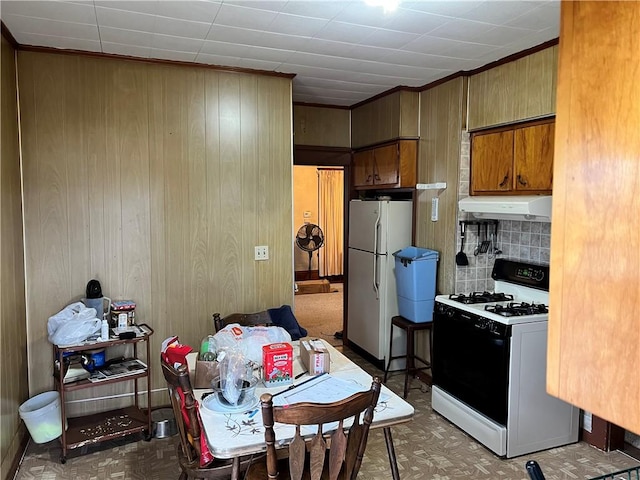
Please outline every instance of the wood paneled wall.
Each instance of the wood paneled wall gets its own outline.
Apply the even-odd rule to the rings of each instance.
[[[137,319],[156,329],[152,341],[153,389],[165,390],[157,359],[162,339],[178,334],[182,342],[198,348],[201,338],[213,330],[211,313],[252,312],[293,302],[292,233],[292,121],[291,82],[289,78],[218,71],[204,68],[172,66],[76,55],[20,52],[18,60],[23,139],[27,297],[30,387],[31,393],[52,388],[51,348],[46,335],[47,318],[72,301],[82,297],[89,279],[98,278],[105,294],[114,299],[130,298],[137,302]],[[79,391],[74,398],[109,395],[133,388],[127,383]],[[113,406],[112,400],[72,406],[71,414]],[[269,245],[270,261],[254,262],[254,245]]]
[[[352,123],[351,127],[353,148],[359,148],[372,145],[401,137],[409,137],[414,138],[419,135],[419,107],[419,93],[411,91],[399,90],[352,109]]]
[[[1,136],[0,149],[1,153],[0,174],[0,342],[2,354],[0,373],[1,420],[0,425],[0,479],[8,478],[9,472],[26,434],[26,430],[19,417],[18,407],[28,398],[27,341],[22,224],[22,210],[18,132],[18,119],[15,59],[14,49],[5,38],[1,36],[0,71],[0,114]]]
[[[458,187],[461,149],[461,134],[465,127],[464,123],[466,100],[466,77],[459,77],[421,93],[420,106],[421,123],[418,168],[418,183],[426,183],[447,182],[447,187],[439,196],[439,221],[431,222],[431,200],[439,192],[434,190],[419,190],[416,194],[416,245],[441,252],[438,268],[437,291],[444,293],[455,292],[455,268]]]
[[[556,45],[511,62],[496,67],[469,77],[469,97],[468,126],[470,130],[555,114],[558,45]]]
[[[293,105],[294,145],[306,145],[332,147],[351,147],[351,128],[350,124],[351,118],[351,111],[348,109],[315,107],[317,106]]]

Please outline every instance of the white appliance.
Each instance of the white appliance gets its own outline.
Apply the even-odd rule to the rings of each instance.
[[[579,409],[546,393],[546,359],[547,343],[549,267],[499,259],[495,263],[492,274],[495,281],[495,292],[477,292],[465,295],[440,295],[435,298],[432,408],[500,456],[512,457],[576,442],[578,438]]]
[[[381,361],[389,358],[389,346],[391,322],[392,317],[398,315],[398,305],[394,270],[395,260],[393,253],[411,245],[413,208],[411,201],[373,200],[352,200],[350,204],[349,221],[348,276],[347,337],[349,342],[354,344]],[[394,355],[402,355],[405,351],[405,343],[404,332],[394,328]],[[393,368],[401,368],[400,361]]]
[[[459,200],[459,211],[467,213],[471,213],[474,217],[484,219],[501,219],[526,221],[551,222],[552,204],[552,197],[540,195],[538,196],[470,196]]]

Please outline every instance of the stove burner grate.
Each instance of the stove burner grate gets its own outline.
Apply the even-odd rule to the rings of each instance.
[[[529,303],[525,302],[521,302],[519,303],[510,303],[506,305],[489,305],[485,306],[485,311],[497,314],[505,317],[544,314],[548,313],[548,309],[546,305],[542,304]]]
[[[473,292],[469,295],[461,294],[453,294],[449,295],[449,299],[465,304],[470,304],[485,303],[496,302],[513,301],[514,299],[513,295],[501,293],[494,293],[485,291],[483,292]]]

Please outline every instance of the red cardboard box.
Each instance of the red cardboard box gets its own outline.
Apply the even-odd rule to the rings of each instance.
[[[293,349],[290,343],[275,343],[262,346],[263,354],[263,379],[266,386],[274,386],[285,385],[293,383]]]

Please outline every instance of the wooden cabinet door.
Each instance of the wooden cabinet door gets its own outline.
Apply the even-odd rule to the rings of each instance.
[[[399,181],[399,148],[397,143],[381,147],[374,149],[374,183],[377,185],[397,185]]]
[[[515,129],[514,159],[515,191],[551,191],[552,189],[555,122]]]
[[[354,153],[353,160],[354,170],[353,174],[355,187],[361,187],[372,186],[374,182],[374,154],[373,150],[366,150],[364,151]]]
[[[472,140],[471,167],[471,194],[494,192],[503,192],[511,190],[513,183],[512,170],[514,137],[513,130],[507,130],[501,132],[475,135]]]

